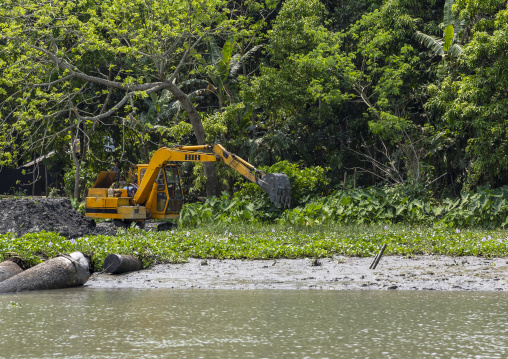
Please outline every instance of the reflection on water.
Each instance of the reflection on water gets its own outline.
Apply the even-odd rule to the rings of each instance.
[[[504,293],[370,291],[266,291],[144,290],[110,290],[83,288],[71,290],[60,290],[0,296],[0,358],[7,358],[234,358],[508,358],[508,296]]]

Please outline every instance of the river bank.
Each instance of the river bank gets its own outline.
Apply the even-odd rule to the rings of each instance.
[[[339,256],[331,258],[321,259],[317,262],[306,259],[250,260],[189,259],[188,263],[174,264],[159,264],[145,270],[117,275],[98,273],[93,274],[85,286],[89,288],[124,288],[145,289],[149,288],[200,289],[281,289],[304,290],[312,289],[329,290],[429,290],[452,291],[508,291],[508,258],[496,258],[490,259],[469,256],[465,257],[433,256],[424,255],[411,257],[397,256],[387,256],[382,258],[376,270],[369,269],[372,258],[347,257]]]

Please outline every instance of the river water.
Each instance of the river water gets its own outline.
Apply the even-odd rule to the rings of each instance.
[[[58,290],[0,296],[0,358],[345,358],[508,358],[508,294],[491,292],[374,291],[222,290],[172,290],[168,289],[142,290],[121,289],[117,290],[81,288],[69,290]]]

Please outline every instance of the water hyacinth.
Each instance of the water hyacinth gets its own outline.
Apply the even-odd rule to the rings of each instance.
[[[460,233],[460,229],[456,228],[458,229],[455,229],[455,233],[459,234]]]
[[[385,225],[372,227],[368,226],[303,227],[293,226],[275,228],[270,225],[235,225],[235,234],[221,225],[209,226],[188,231],[149,232],[133,228],[122,232],[117,236],[89,236],[70,240],[53,233],[44,232],[27,234],[17,238],[9,234],[0,235],[0,256],[6,258],[14,253],[25,260],[29,266],[40,263],[43,259],[77,250],[90,257],[93,263],[94,270],[99,271],[106,256],[111,253],[135,255],[143,259],[145,267],[157,263],[183,263],[189,258],[244,259],[323,258],[339,255],[368,257],[377,254],[381,245],[387,243],[386,255],[422,255],[427,254],[461,256],[506,256],[508,253],[505,239],[508,233],[506,230],[466,230],[456,237],[454,227],[406,227],[390,226],[389,232],[384,229]],[[496,239],[488,242],[488,236]]]

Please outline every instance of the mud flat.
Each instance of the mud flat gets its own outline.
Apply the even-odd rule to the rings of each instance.
[[[213,260],[189,259],[189,263],[179,264],[161,264],[145,270],[117,275],[98,273],[93,274],[85,286],[91,288],[129,288],[148,289],[152,288],[201,289],[296,289],[306,290],[310,289],[331,290],[429,290],[452,291],[508,291],[508,258],[500,258],[488,259],[476,257],[418,256],[410,258],[397,256],[383,257],[376,270],[368,270],[373,258],[354,258],[337,256],[332,259],[321,259],[317,264],[307,259],[255,260]]]

